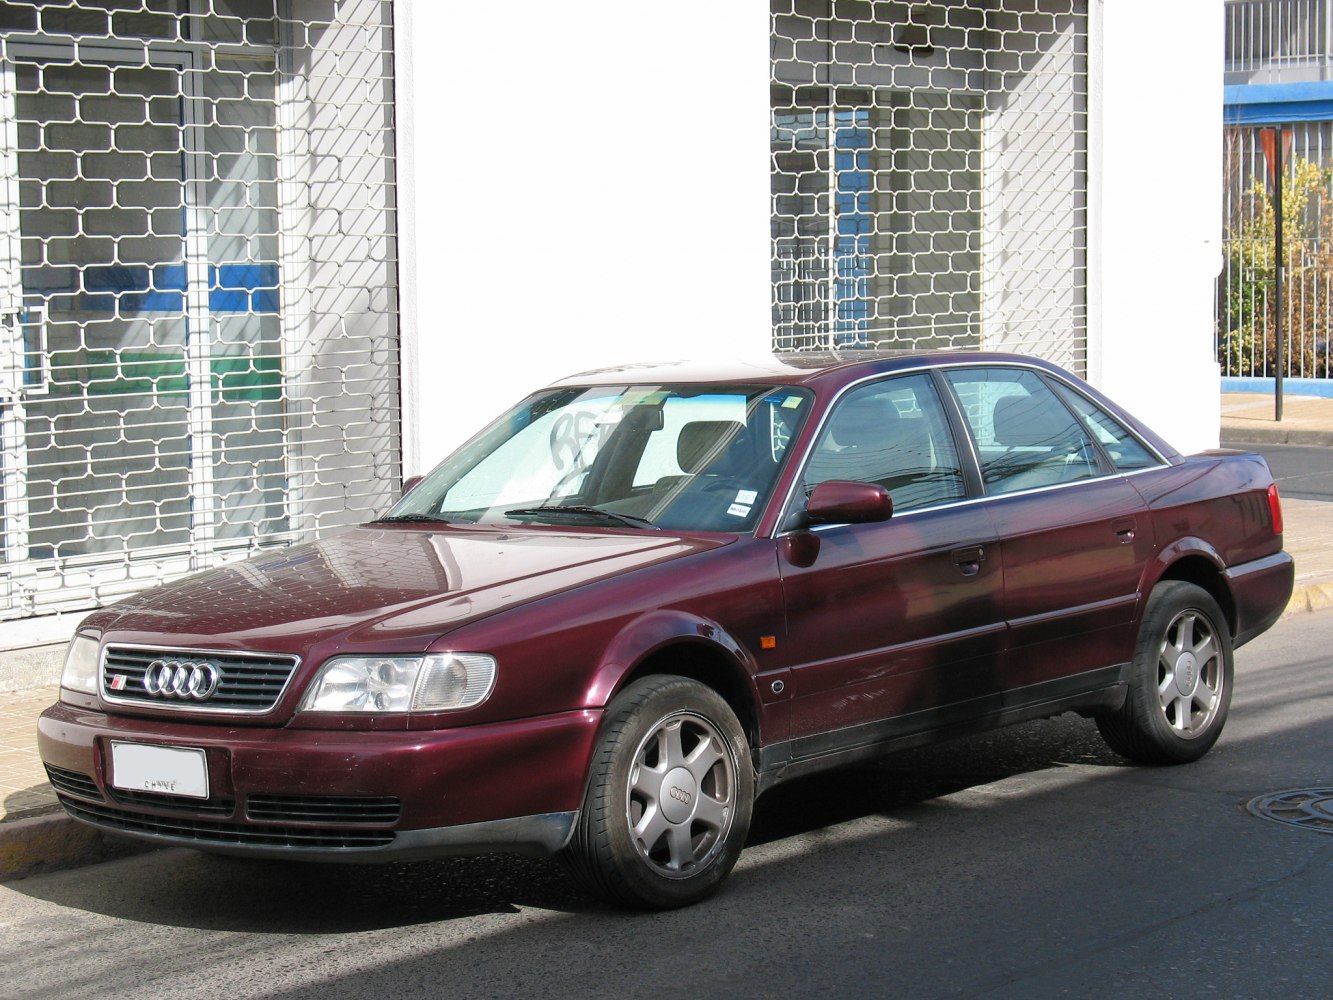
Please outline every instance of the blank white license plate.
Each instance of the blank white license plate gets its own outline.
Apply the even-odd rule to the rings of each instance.
[[[112,786],[118,789],[206,799],[209,793],[205,752],[200,749],[179,748],[112,742]]]

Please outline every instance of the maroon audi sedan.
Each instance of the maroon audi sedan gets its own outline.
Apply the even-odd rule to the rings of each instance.
[[[1232,451],[1183,456],[1077,378],[1042,361],[983,353],[889,354],[779,355],[757,364],[633,366],[574,376],[521,401],[409,490],[384,517],[349,531],[159,587],[88,616],[69,647],[59,702],[40,718],[40,751],[64,809],[87,824],[164,843],[252,856],[363,861],[486,851],[557,852],[580,882],[614,901],[655,908],[692,903],[716,889],[743,849],[755,797],[779,782],[914,744],[1073,710],[1094,718],[1111,748],[1140,763],[1182,763],[1201,757],[1221,734],[1233,690],[1232,650],[1274,623],[1292,590],[1277,491],[1262,457]]]

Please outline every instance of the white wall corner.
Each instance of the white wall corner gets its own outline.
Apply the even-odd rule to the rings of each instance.
[[[1090,45],[1091,87],[1101,88],[1096,104],[1090,104],[1090,218],[1090,369],[1097,384],[1184,452],[1216,446],[1220,428],[1220,399],[1214,328],[1215,281],[1220,268],[1222,145],[1222,72],[1224,9],[1222,0],[1186,0],[1168,5],[1154,0],[1093,0],[1096,47]],[[1162,67],[1171,66],[1169,114],[1164,113]]]
[[[1104,327],[1102,313],[1102,258],[1101,247],[1103,200],[1102,124],[1103,110],[1103,32],[1102,23],[1104,0],[1090,0],[1088,12],[1088,96],[1086,255],[1086,361],[1088,382],[1100,386],[1104,382],[1103,353]]]
[[[418,345],[418,292],[416,262],[417,239],[415,115],[416,107],[414,81],[413,0],[393,0],[395,174],[398,281],[400,422],[403,478],[421,473]]]

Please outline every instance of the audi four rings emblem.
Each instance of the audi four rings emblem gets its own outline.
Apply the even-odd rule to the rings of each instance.
[[[156,659],[150,663],[143,677],[143,684],[148,693],[153,696],[202,701],[207,700],[216,692],[221,678],[217,666],[207,661],[191,661]]]

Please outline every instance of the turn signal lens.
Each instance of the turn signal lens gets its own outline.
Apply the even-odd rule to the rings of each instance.
[[[1267,496],[1273,533],[1280,536],[1283,532],[1283,519],[1279,494],[1277,484],[1273,483],[1268,487]]]
[[[473,707],[486,699],[494,686],[497,665],[494,657],[476,653],[446,653],[427,655],[417,683],[412,702],[412,711],[440,711]]]

